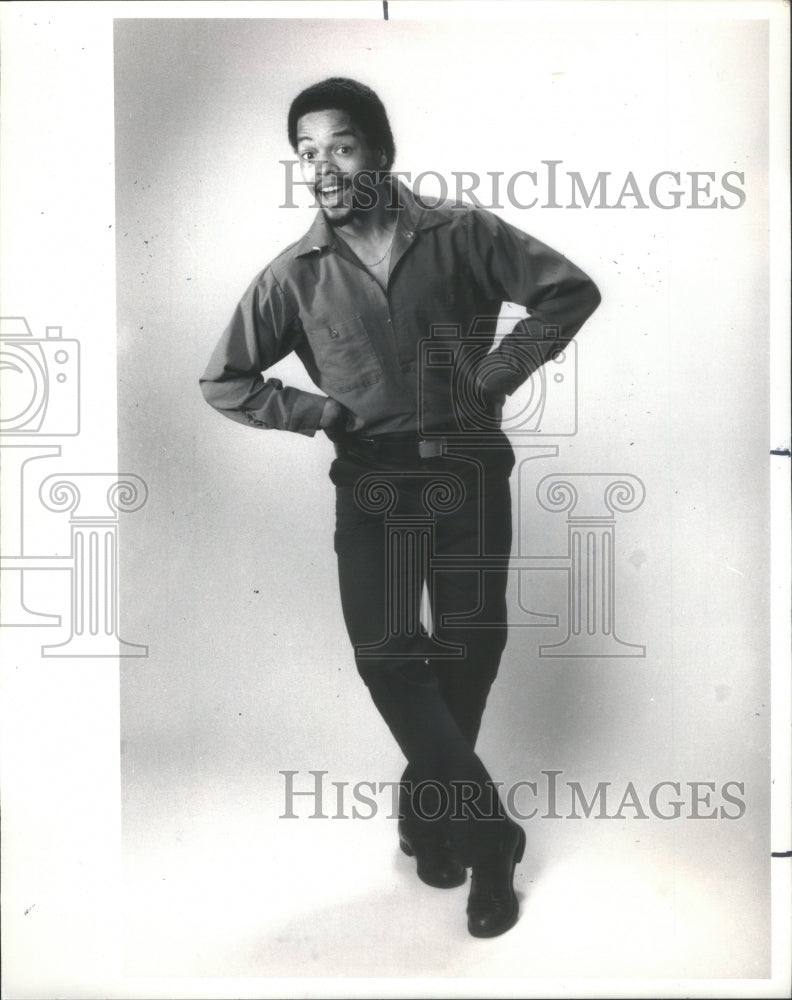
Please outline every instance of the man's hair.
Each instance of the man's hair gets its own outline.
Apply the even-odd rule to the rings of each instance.
[[[336,110],[346,111],[372,147],[382,149],[386,159],[384,168],[389,171],[395,158],[395,144],[385,108],[377,94],[367,86],[351,79],[339,77],[333,77],[312,85],[301,92],[291,104],[288,115],[288,137],[293,149],[297,149],[297,124],[300,117],[313,111]]]

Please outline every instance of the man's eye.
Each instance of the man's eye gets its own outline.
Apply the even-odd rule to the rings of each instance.
[[[307,160],[311,160],[315,154],[311,151],[303,151],[300,155],[302,159]]]
[[[344,155],[349,155],[352,151],[352,147],[348,146],[342,146],[338,148],[338,152]]]

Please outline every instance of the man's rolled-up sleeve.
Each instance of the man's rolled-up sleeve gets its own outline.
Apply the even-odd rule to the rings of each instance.
[[[199,382],[204,397],[209,404],[228,418],[253,427],[294,431],[308,435],[315,435],[327,397],[282,384],[277,378],[265,379],[262,373],[295,349],[301,330],[296,312],[290,308],[272,272],[267,268],[252,283],[243,296],[213,353],[206,370]]]
[[[558,252],[486,211],[475,209],[469,213],[469,245],[470,259],[475,279],[489,297],[523,306],[529,313],[528,319],[521,320],[490,355],[484,389],[488,393],[512,394],[538,368],[571,341],[602,300],[592,279]]]

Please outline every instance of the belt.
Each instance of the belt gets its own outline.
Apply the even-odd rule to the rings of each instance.
[[[447,439],[443,437],[424,439],[417,435],[406,435],[395,434],[366,437],[351,436],[334,441],[337,457],[348,457],[371,461],[401,464],[442,457],[446,454]]]

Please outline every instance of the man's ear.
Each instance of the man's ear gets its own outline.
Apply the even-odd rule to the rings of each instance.
[[[387,158],[384,152],[380,151],[379,162],[380,167],[384,167],[387,161]]]

